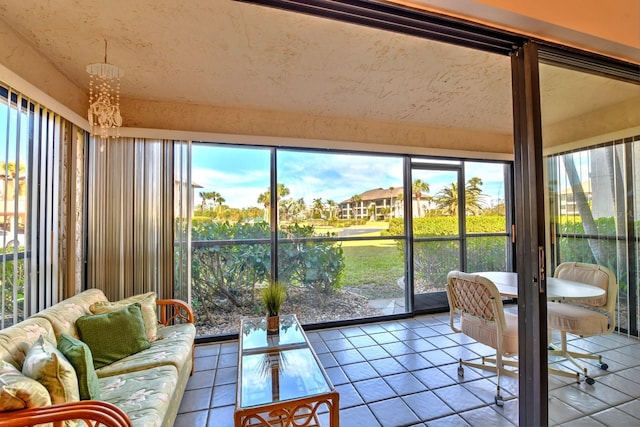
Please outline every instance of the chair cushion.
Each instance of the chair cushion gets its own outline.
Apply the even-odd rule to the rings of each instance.
[[[146,333],[139,302],[107,313],[84,316],[77,319],[76,324],[80,335],[80,339],[88,345],[92,353],[94,366],[97,369],[133,354],[149,348],[150,344],[146,337]]]
[[[485,345],[492,347],[498,351],[497,329],[495,322],[489,322],[479,318],[465,315],[461,317],[461,331],[466,335]],[[504,312],[506,326],[502,336],[502,355],[513,355],[518,353],[518,317],[516,314]]]
[[[606,333],[608,329],[608,317],[602,313],[596,311],[566,303],[549,302],[547,306],[548,328],[566,332],[582,336],[587,336],[598,335]]]
[[[583,266],[566,263],[560,266],[557,270],[556,275],[558,278],[588,284],[599,287],[605,291],[604,295],[600,297],[591,299],[582,299],[576,302],[583,305],[588,305],[596,307],[604,307],[607,303],[607,293],[609,286],[609,277],[606,272],[597,268],[597,266]]]

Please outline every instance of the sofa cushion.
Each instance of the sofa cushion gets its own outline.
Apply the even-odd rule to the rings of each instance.
[[[88,345],[93,356],[94,367],[98,369],[132,354],[137,353],[150,347],[150,343],[147,339],[141,312],[140,303],[135,303],[107,313],[84,316],[77,319],[76,323],[81,340]]]
[[[13,365],[5,361],[0,360],[0,411],[6,411],[51,405],[51,399],[49,393],[45,387],[37,381],[24,375]]]
[[[20,370],[22,369],[23,362],[28,352],[41,335],[50,342],[55,342],[56,340],[53,328],[49,322],[45,319],[29,318],[13,326],[0,330],[0,359],[7,361]]]
[[[173,365],[179,370],[191,357],[196,330],[193,324],[178,324],[170,326],[158,328],[158,336],[157,340],[151,343],[150,348],[141,352],[129,356],[97,370],[97,374],[100,378],[128,372],[140,371],[151,367],[165,365]]]
[[[178,383],[178,372],[174,366],[161,366],[142,371],[126,373],[117,376],[113,376],[99,379],[102,399],[117,406],[125,412],[131,420],[134,427],[141,426],[157,426],[164,425],[165,416]]]
[[[95,303],[90,306],[90,311],[95,314],[100,314],[113,311],[137,302],[141,305],[142,316],[144,321],[147,338],[150,342],[156,339],[158,325],[156,301],[157,297],[155,291],[143,294],[137,295],[115,302],[101,301]]]
[[[79,397],[78,380],[74,369],[62,353],[57,350],[54,345],[45,340],[42,335],[34,344],[27,354],[22,367],[22,373],[27,376],[36,380],[45,386],[49,393],[53,404],[79,401]]]
[[[81,400],[100,400],[100,391],[98,379],[93,363],[92,355],[88,346],[83,342],[65,334],[61,334],[58,343],[58,348],[69,361],[75,370],[78,380],[79,391]]]
[[[107,299],[102,291],[98,289],[90,289],[73,296],[33,315],[32,318],[43,318],[49,321],[53,327],[56,337],[64,333],[75,338],[79,338],[75,322],[79,317],[92,314],[89,309],[90,305],[100,301],[107,301]]]

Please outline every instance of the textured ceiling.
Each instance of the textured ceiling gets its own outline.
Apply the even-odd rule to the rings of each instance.
[[[510,58],[393,33],[227,0],[192,0],[185,2],[170,0],[48,0],[0,0],[0,18],[77,86],[88,92],[87,64],[104,60],[104,39],[108,39],[108,61],[123,68],[122,98],[189,103],[222,107],[305,113],[322,116],[343,117],[425,125],[436,127],[510,133],[512,129]],[[553,83],[572,93],[583,89],[570,84],[580,84],[555,71]],[[576,112],[559,109],[552,114],[563,117]],[[20,55],[8,48],[3,55]],[[623,99],[626,93],[615,94]]]

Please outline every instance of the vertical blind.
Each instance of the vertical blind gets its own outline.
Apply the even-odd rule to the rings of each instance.
[[[637,165],[640,160],[640,135],[624,139],[606,142],[595,146],[550,156],[548,160],[551,195],[553,258],[554,266],[566,261],[577,261],[605,265],[616,273],[619,286],[616,325],[620,331],[637,337],[640,326],[639,283],[638,230],[640,226],[640,200],[637,195],[640,182]]]
[[[82,152],[84,132],[47,108],[24,96],[7,85],[0,83],[0,261],[0,289],[2,296],[0,311],[0,327],[9,326],[73,293],[82,274],[81,252],[75,243],[82,237],[77,233],[82,215],[82,191],[70,193],[72,170],[82,172]],[[72,244],[61,244],[66,241]]]
[[[173,298],[173,207],[173,177],[174,141],[131,138],[123,138],[103,140],[90,138],[88,152],[88,169],[92,173],[88,176],[87,211],[87,287],[102,289],[110,300],[116,300],[136,294],[153,291],[157,292],[160,298]]]
[[[175,143],[174,195],[175,229],[175,267],[174,274],[175,286],[174,297],[191,303],[191,221],[193,214],[194,184],[191,178],[191,141],[185,141]]]

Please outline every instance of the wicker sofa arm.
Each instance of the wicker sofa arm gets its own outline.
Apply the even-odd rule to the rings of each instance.
[[[160,308],[160,317],[159,321],[162,325],[167,326],[178,320],[182,320],[192,324],[195,324],[195,318],[191,307],[183,301],[178,299],[163,299],[156,301],[156,305]],[[195,367],[195,353],[193,349],[195,349],[195,342],[192,346],[192,361],[191,371],[190,375],[193,375]]]
[[[132,427],[131,421],[123,411],[114,405],[103,401],[81,401],[77,402],[73,402],[6,412],[0,412],[0,427],[17,427],[32,426],[45,423],[53,423],[54,427],[63,426],[65,420],[83,420],[88,426],[93,427],[103,426],[106,427]]]
[[[173,323],[177,320],[182,320],[191,323],[195,322],[194,314],[190,306],[182,300],[176,299],[162,299],[156,301],[156,305],[160,308],[160,317],[159,321],[162,325],[167,326]]]

